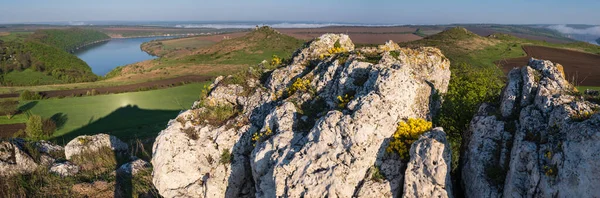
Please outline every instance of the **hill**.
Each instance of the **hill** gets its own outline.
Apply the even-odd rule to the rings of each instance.
[[[155,78],[161,78],[173,76],[194,74],[199,75],[209,75],[214,76],[226,74],[231,74],[242,69],[259,63],[264,60],[270,61],[274,55],[284,59],[289,58],[294,51],[303,45],[304,41],[278,32],[268,27],[261,27],[242,36],[230,39],[226,39],[206,47],[184,49],[182,50],[172,50],[162,56],[158,59],[141,62],[118,68],[112,71],[107,76],[113,77],[109,80],[116,81],[124,79]]]
[[[84,61],[69,53],[58,48],[34,41],[29,40],[21,42],[17,41],[5,42],[0,42],[0,82],[4,85],[33,85],[57,83],[62,83],[85,82],[97,80],[97,76],[92,73],[91,69]],[[23,78],[12,78],[9,76],[23,76]],[[23,72],[28,72],[28,75],[19,75]]]
[[[38,30],[28,38],[31,40],[38,41],[42,43],[62,49],[69,52],[72,52],[83,46],[93,43],[109,39],[111,38],[109,36],[101,32],[95,30],[75,28],[68,29],[44,29]]]

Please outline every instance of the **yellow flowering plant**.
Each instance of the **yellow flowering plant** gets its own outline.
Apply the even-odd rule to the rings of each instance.
[[[423,119],[419,119],[409,118],[405,123],[404,121],[399,123],[397,129],[393,135],[393,138],[389,145],[386,149],[386,151],[391,153],[394,152],[398,153],[402,159],[407,160],[410,158],[409,153],[411,145],[419,138],[419,136],[428,131],[432,129],[432,123],[427,121]]]

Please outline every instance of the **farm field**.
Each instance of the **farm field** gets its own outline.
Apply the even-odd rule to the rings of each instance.
[[[523,57],[509,59],[498,61],[499,64],[502,65],[502,70],[506,73],[515,67],[521,67],[527,64],[527,62],[531,57],[539,59],[544,59],[559,63],[564,66],[564,69],[567,79],[577,85],[586,86],[600,86],[600,55],[593,54],[570,50],[547,47],[539,46],[522,46],[523,50],[526,52],[527,56]]]
[[[198,100],[200,92],[207,83],[195,83],[172,88],[148,91],[106,95],[32,101],[21,102],[21,108],[26,108],[30,113],[42,116],[44,118],[56,118],[59,128],[54,134],[54,138],[58,143],[63,144],[75,137],[81,135],[90,135],[100,133],[112,134],[126,141],[134,139],[154,136],[165,127],[167,122],[178,114],[181,110],[190,108],[194,101]],[[12,127],[12,125],[0,125],[1,134],[7,135],[5,127]],[[10,123],[5,116],[0,118],[0,123]],[[22,114],[12,119],[25,120]]]
[[[312,28],[285,28],[275,29],[282,33],[289,35],[298,39],[307,40],[313,39],[327,33],[339,33],[348,34],[354,43],[359,44],[382,44],[392,39],[395,42],[404,42],[418,40],[423,38],[413,33],[419,28],[401,26],[403,27],[334,27]]]

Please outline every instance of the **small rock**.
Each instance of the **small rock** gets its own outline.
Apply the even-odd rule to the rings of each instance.
[[[31,156],[24,151],[20,143],[22,140],[18,139],[14,139],[9,141],[0,141],[0,176],[11,176],[17,174],[21,174],[33,172],[39,165],[33,160]]]
[[[79,171],[79,167],[76,165],[72,163],[67,161],[67,162],[60,163],[56,163],[50,168],[50,172],[57,174],[63,177],[71,176],[76,175]]]
[[[121,165],[117,170],[117,174],[131,175],[135,175],[140,171],[144,169],[146,169],[150,167],[150,164],[144,160],[138,159],[131,162]]]

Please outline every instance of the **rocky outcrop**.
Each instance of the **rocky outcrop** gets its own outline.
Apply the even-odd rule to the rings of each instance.
[[[210,86],[211,91],[204,101],[195,103],[194,108],[182,113],[159,134],[153,148],[153,182],[162,196],[169,197],[335,197],[401,197],[406,165],[397,154],[385,152],[387,145],[399,122],[408,118],[430,119],[440,105],[438,94],[446,92],[450,76],[449,62],[437,48],[405,49],[391,42],[378,48],[355,49],[347,35],[326,34],[311,42],[293,55],[291,63],[271,72],[263,86],[256,77],[249,76],[245,84],[233,84],[229,78],[221,78]],[[430,185],[432,194],[451,195],[451,191],[441,192],[450,185],[442,171],[449,168],[446,143],[437,144],[442,132],[437,131],[434,136],[424,139],[424,149],[442,153],[435,157],[422,157],[412,164],[440,162],[425,170],[440,170],[433,174],[422,176],[417,167],[410,177],[430,179],[414,185]],[[217,108],[221,113],[231,111],[223,107],[234,107],[226,120],[218,120],[211,117]],[[381,180],[375,180],[370,177],[376,169],[386,176]],[[247,74],[252,74],[257,71],[251,68]]]
[[[453,197],[452,190],[452,184],[450,176],[451,168],[451,152],[450,147],[446,139],[446,135],[441,128],[436,128],[429,132],[424,134],[411,146],[410,153],[411,158],[406,171],[404,185],[404,198],[431,197]]]
[[[79,136],[68,143],[65,147],[65,153],[66,159],[71,159],[72,156],[80,154],[86,152],[92,152],[100,150],[102,148],[109,148],[116,152],[123,152],[128,150],[128,145],[117,138],[106,134],[96,134],[98,135],[89,136],[85,135],[83,136]]]
[[[467,197],[592,197],[600,194],[600,189],[594,188],[600,179],[597,169],[600,165],[597,155],[600,151],[600,115],[598,115],[599,106],[584,100],[566,80],[561,65],[547,61],[531,59],[527,67],[512,69],[499,108],[486,104],[482,105],[470,125],[469,130],[465,137],[466,148],[463,153],[461,161],[463,186]]]

